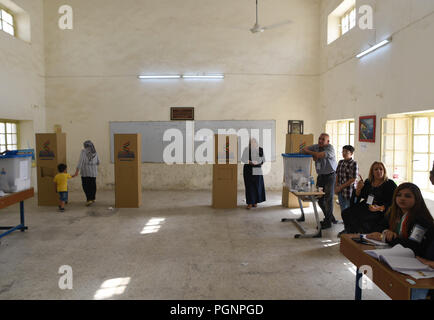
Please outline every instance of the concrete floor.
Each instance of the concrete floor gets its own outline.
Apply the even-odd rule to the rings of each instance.
[[[85,208],[82,193],[78,192],[70,194],[70,203],[64,213],[58,213],[54,207],[37,207],[36,197],[25,202],[26,224],[30,229],[24,233],[17,231],[0,240],[0,299],[219,299],[354,299],[355,268],[339,251],[339,239],[335,236],[344,226],[336,225],[331,229],[323,231],[323,237],[319,239],[296,239],[292,236],[299,232],[291,222],[282,223],[281,218],[295,216],[298,211],[281,208],[281,192],[267,192],[268,201],[251,210],[244,209],[243,191],[239,192],[239,208],[231,210],[215,210],[210,207],[212,193],[205,191],[184,192],[176,191],[144,191],[141,209],[114,209],[114,192],[98,191],[96,206]],[[64,265],[71,266],[73,274],[73,290],[59,290],[59,268]],[[0,225],[16,225],[19,220],[19,205],[0,210]],[[389,298],[374,285],[373,289],[364,290],[363,299],[383,300]],[[314,228],[313,211],[309,208],[305,225]]]

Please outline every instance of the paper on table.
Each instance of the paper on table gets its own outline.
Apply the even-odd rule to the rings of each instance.
[[[415,258],[408,257],[394,256],[385,256],[381,255],[379,259],[383,260],[388,264],[394,269],[404,270],[419,271],[430,271],[428,266],[424,264]]]
[[[406,274],[418,280],[419,279],[423,279],[434,278],[434,271],[400,271],[401,273]]]
[[[366,234],[363,234],[362,237],[367,241],[379,246],[389,246],[388,244],[381,241],[377,241],[372,239],[368,239]]]
[[[398,272],[407,274],[410,272],[417,276],[419,272],[423,272],[424,276],[425,272],[429,274],[434,271],[433,269],[416,259],[414,253],[411,249],[402,247],[404,246],[399,244],[390,249],[368,250],[364,250],[367,254],[386,263],[390,268]]]
[[[377,259],[381,256],[397,256],[404,257],[415,258],[414,252],[410,249],[408,248],[404,248],[402,245],[398,244],[393,247],[389,249],[368,250],[365,250],[366,253],[371,256]]]

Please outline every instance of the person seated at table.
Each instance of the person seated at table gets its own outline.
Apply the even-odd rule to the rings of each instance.
[[[381,233],[376,232],[367,235],[368,239],[381,240],[388,243],[392,246],[399,244],[405,247],[412,249],[418,259],[423,263],[434,268],[434,220],[425,203],[420,190],[415,184],[409,183],[403,183],[395,191],[392,205],[386,217],[388,220],[388,228]],[[426,299],[429,289],[412,289],[411,296],[411,300],[417,300]]]
[[[416,256],[426,259],[434,259],[432,245],[434,238],[434,220],[424,201],[420,190],[415,184],[406,182],[400,185],[394,193],[392,205],[385,218],[388,226],[381,232],[374,232],[367,235],[367,238],[380,241],[384,241],[392,246],[399,244],[405,247],[412,249]]]
[[[355,191],[352,196],[350,207],[346,209],[342,212],[342,216],[344,223],[344,231],[338,234],[339,237],[341,233],[369,233],[377,231],[382,231],[384,228],[384,216],[388,209],[392,203],[393,194],[397,186],[393,180],[388,179],[386,169],[383,163],[376,161],[371,165],[368,178],[364,182],[361,175]]]

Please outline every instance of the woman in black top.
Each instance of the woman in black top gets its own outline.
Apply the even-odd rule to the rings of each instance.
[[[351,206],[342,212],[342,216],[344,223],[346,233],[369,233],[384,230],[384,215],[392,203],[393,194],[397,186],[394,181],[387,178],[386,168],[382,162],[374,162],[371,166],[368,179],[364,181],[360,180],[351,200]]]
[[[434,259],[433,253],[434,247],[434,220],[426,205],[420,190],[414,183],[402,183],[396,190],[393,197],[393,203],[386,215],[385,220],[386,227],[382,233],[376,232],[366,235],[370,239],[386,242],[392,246],[399,244],[407,248],[410,248],[423,263],[434,266],[432,259]],[[412,289],[412,299],[425,299],[428,293],[428,289]]]
[[[380,241],[381,240],[388,243],[392,246],[399,244],[405,247],[412,249],[416,255],[425,258],[432,259],[432,248],[430,248],[434,240],[434,220],[426,205],[419,188],[414,183],[403,183],[396,189],[393,199],[393,203],[385,218],[385,228],[379,232],[374,232],[367,235],[368,238]]]
[[[243,173],[245,188],[247,208],[257,207],[257,203],[263,202],[266,200],[265,195],[265,189],[263,176],[261,167],[265,161],[263,150],[258,144],[256,140],[252,138],[249,143],[249,147],[243,151],[242,160],[244,164]]]

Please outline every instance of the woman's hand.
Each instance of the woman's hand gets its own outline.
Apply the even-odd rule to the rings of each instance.
[[[432,268],[434,268],[434,261],[428,260],[418,256],[416,258],[421,262],[426,265],[427,265]]]
[[[380,241],[382,241],[382,235],[383,237],[382,233],[376,232],[368,234],[365,236],[369,239]]]
[[[342,186],[340,185],[336,185],[334,190],[335,194],[339,194],[337,193],[341,192],[342,188]]]
[[[385,238],[387,242],[389,242],[397,238],[399,236],[396,233],[389,230],[385,230],[383,233],[383,235]]]
[[[383,206],[373,205],[369,205],[369,210],[372,212],[381,212],[385,210],[384,204]]]
[[[357,184],[356,189],[356,195],[359,196],[361,192],[362,188],[363,190],[364,184],[363,179],[359,173],[359,177],[360,179]]]

